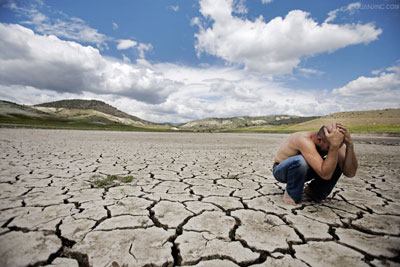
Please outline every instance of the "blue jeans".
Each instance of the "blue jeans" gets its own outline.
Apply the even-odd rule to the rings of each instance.
[[[304,184],[307,181],[312,180],[309,186],[314,196],[321,200],[326,199],[333,189],[342,173],[342,172],[338,164],[330,180],[325,180],[320,177],[316,173],[307,162],[301,154],[290,157],[283,161],[273,167],[273,174],[277,181],[287,184],[286,189],[287,192],[293,200],[297,203],[301,202]]]

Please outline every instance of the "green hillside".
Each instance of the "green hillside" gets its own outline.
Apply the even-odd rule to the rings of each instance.
[[[272,126],[272,125],[256,127],[249,127],[237,130],[237,132],[284,132],[309,131],[318,130],[323,125],[331,123],[339,122],[347,126],[351,132],[365,134],[385,134],[400,135],[400,109],[387,109],[383,110],[359,111],[340,112],[328,115],[305,122],[279,126]]]
[[[0,127],[13,127],[36,128],[65,129],[109,130],[132,131],[159,131],[171,129],[171,126],[152,123],[124,113],[109,105],[103,102],[86,100],[79,101],[73,100],[59,101],[45,104],[45,106],[40,105],[32,106],[21,105],[6,101],[0,101]],[[67,105],[72,108],[66,108]],[[112,114],[104,113],[105,112],[113,113]],[[120,115],[120,117],[114,115]]]
[[[183,124],[176,128],[170,125],[152,123],[125,113],[106,103],[95,100],[64,100],[32,106],[22,105],[0,100],[0,127],[24,127],[66,129],[81,129],[135,131],[171,131],[200,132],[243,132],[288,133],[300,131],[318,130],[322,125],[335,122],[340,122],[347,126],[353,133],[368,134],[379,134],[400,135],[400,109],[394,109],[340,112],[321,117],[304,117],[285,115],[275,115],[251,117],[247,116],[227,118],[211,118],[193,121]]]
[[[53,102],[49,102],[36,105],[34,107],[46,107],[60,109],[62,108],[67,109],[93,110],[94,110],[117,117],[122,118],[126,118],[145,123],[151,123],[141,119],[137,117],[133,116],[121,111],[110,105],[104,102],[96,100],[88,100],[75,99],[71,100],[62,100]]]
[[[308,121],[315,119],[320,117],[304,117],[289,115],[270,115],[268,116],[260,116],[254,117],[246,116],[226,118],[209,118],[201,120],[192,121],[184,124],[179,127],[181,129],[185,129],[195,131],[226,131],[245,128],[253,127],[268,126],[268,127],[275,126],[285,126]]]

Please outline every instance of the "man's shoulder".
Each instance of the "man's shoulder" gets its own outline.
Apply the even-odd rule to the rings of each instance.
[[[295,132],[297,133],[293,133],[291,137],[291,142],[296,148],[300,149],[301,147],[308,146],[313,146],[314,144],[311,138],[311,132]]]
[[[291,135],[291,137],[293,140],[297,140],[301,141],[306,142],[310,141],[311,143],[311,133],[313,132],[296,132]]]

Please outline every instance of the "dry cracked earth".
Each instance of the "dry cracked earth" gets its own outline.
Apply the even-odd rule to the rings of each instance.
[[[282,200],[284,185],[277,182],[271,174],[271,164],[275,151],[287,135],[249,134],[205,134],[104,132],[1,129],[0,134],[0,226],[0,266],[269,266],[400,266],[400,138],[354,137],[359,163],[359,170],[355,178],[341,178],[331,196],[320,205],[306,198],[296,207],[284,204]],[[108,175],[131,176],[131,181],[115,181],[111,184],[98,184],[99,179],[105,179]]]

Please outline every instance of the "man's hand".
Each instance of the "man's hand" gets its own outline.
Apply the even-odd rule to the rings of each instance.
[[[338,125],[334,124],[331,132],[329,133],[327,128],[325,126],[324,129],[325,135],[330,145],[330,149],[331,147],[335,149],[339,148],[342,144],[343,143],[344,135],[337,126]]]
[[[344,138],[344,142],[346,145],[347,146],[352,144],[352,140],[350,134],[350,132],[347,128],[347,127],[340,123],[336,123],[336,126],[339,131],[343,134]]]

